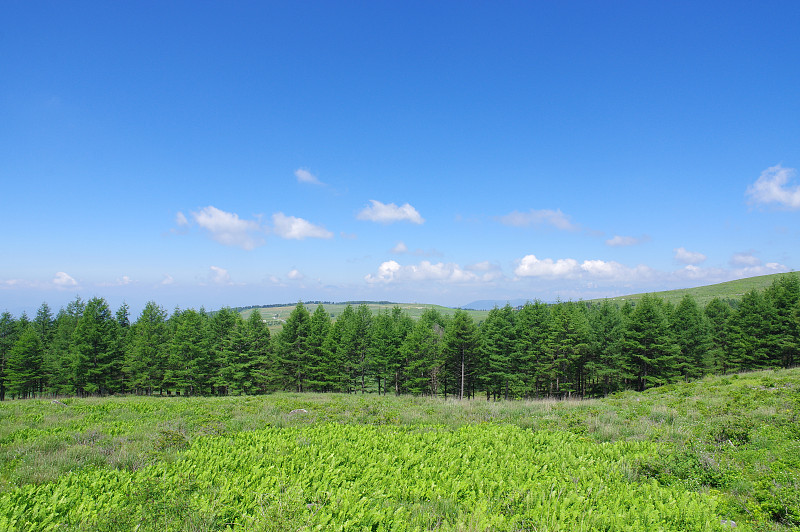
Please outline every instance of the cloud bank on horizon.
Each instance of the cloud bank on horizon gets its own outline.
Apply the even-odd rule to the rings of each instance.
[[[0,269],[0,311],[33,313],[43,300],[56,309],[76,296],[101,296],[139,310],[150,299],[169,308],[237,306],[306,300],[385,300],[462,305],[478,299],[580,299],[681,288],[797,269],[800,264],[800,165],[797,87],[800,73],[784,67],[798,61],[800,13],[791,2],[743,6],[720,21],[721,4],[625,6],[468,6],[455,15],[447,5],[298,6],[198,6],[178,1],[156,21],[138,6],[99,8],[16,4],[6,10],[3,98],[0,103],[0,174],[6,184],[2,198],[3,260]],[[778,70],[783,83],[756,83]],[[131,39],[143,32],[159,37],[151,42]],[[303,20],[304,38],[296,39],[297,20]],[[60,49],[58,62],[46,51]]]

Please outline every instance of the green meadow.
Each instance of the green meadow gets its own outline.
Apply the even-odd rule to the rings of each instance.
[[[457,401],[426,397],[295,393],[234,397],[122,397],[13,400],[0,403],[0,530],[727,530],[791,530],[800,526],[800,368],[736,374],[659,387],[643,392],[621,392],[599,400]]]

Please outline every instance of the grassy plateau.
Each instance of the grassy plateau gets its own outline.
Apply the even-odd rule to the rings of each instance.
[[[790,530],[800,528],[800,368],[714,377],[652,389],[644,393],[626,392],[596,400],[488,402],[393,396],[283,393],[265,396],[204,398],[186,397],[121,397],[51,400],[19,400],[0,403],[0,530],[653,530]]]

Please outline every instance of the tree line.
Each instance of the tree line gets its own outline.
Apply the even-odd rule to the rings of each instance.
[[[624,389],[640,390],[711,374],[793,366],[800,362],[800,277],[793,275],[777,278],[767,290],[746,292],[736,304],[716,298],[702,307],[688,294],[676,306],[650,294],[633,303],[531,302],[519,308],[495,307],[480,324],[462,309],[449,316],[430,308],[416,321],[398,307],[373,314],[366,304],[349,304],[335,320],[320,304],[312,311],[300,301],[278,333],[272,335],[257,309],[246,320],[229,307],[216,312],[177,309],[171,313],[149,301],[133,323],[126,303],[113,313],[104,298],[76,299],[54,314],[44,302],[33,319],[4,312],[0,317],[0,399],[66,395],[148,394],[207,395],[261,394],[280,390],[359,393],[367,392],[495,399],[601,396]]]

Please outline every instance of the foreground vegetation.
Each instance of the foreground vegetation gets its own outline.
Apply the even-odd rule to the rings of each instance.
[[[141,530],[289,530],[293,529],[458,530],[726,530],[734,520],[739,530],[783,530],[800,527],[800,369],[735,374],[660,387],[641,393],[626,390],[603,399],[518,401],[450,400],[423,397],[295,393],[237,397],[123,397],[14,401],[0,404],[0,528],[11,530]]]

